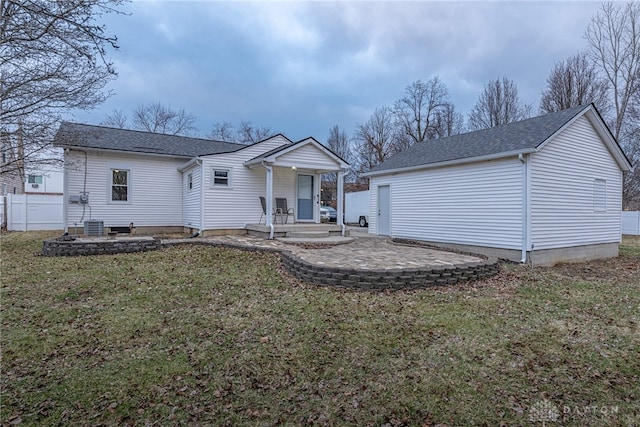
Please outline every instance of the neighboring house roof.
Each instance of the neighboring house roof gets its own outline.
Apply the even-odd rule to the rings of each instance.
[[[624,171],[630,169],[630,163],[604,123],[604,122],[592,103],[501,126],[453,136],[430,142],[418,143],[390,158],[363,175],[367,176],[390,173],[397,170],[417,169],[425,167],[489,159],[536,152],[551,138],[583,114],[589,113],[592,120],[599,123],[597,130]]]
[[[225,153],[235,151],[248,146],[242,144],[196,138],[155,133],[82,124],[67,122],[63,122],[60,127],[54,139],[54,145],[72,148],[85,148],[165,155],[180,157],[195,157],[205,155]]]

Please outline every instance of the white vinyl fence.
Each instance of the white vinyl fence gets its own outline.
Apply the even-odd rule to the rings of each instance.
[[[58,195],[8,194],[4,197],[1,197],[2,203],[0,211],[2,212],[2,224],[5,221],[4,215],[6,211],[6,221],[7,230],[12,231],[58,230],[64,229],[63,220],[63,195]]]
[[[633,235],[640,235],[640,211],[622,211],[622,234]]]

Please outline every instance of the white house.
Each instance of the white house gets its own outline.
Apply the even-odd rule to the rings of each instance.
[[[623,172],[631,170],[631,165],[594,106],[589,104],[502,126],[417,144],[389,159],[364,175],[370,177],[370,201],[369,232],[398,238],[420,240],[442,246],[492,255],[516,261],[550,265],[562,261],[583,260],[617,256],[621,233],[621,215]]]
[[[104,227],[125,231],[132,223],[138,232],[175,231],[190,230],[201,234],[237,232],[260,222],[263,212],[259,197],[265,197],[266,205],[265,226],[273,238],[277,219],[274,214],[274,198],[285,198],[294,215],[287,220],[296,224],[320,223],[320,175],[329,172],[339,172],[338,192],[342,189],[342,177],[349,164],[311,137],[294,143],[281,134],[249,145],[64,122],[54,140],[54,145],[64,148],[64,215],[65,229],[81,227],[88,219],[101,220]],[[341,229],[344,234],[344,225],[340,222]]]
[[[63,191],[63,168],[58,164],[40,164],[42,165],[32,166],[25,171],[24,188],[24,193],[62,195]],[[60,149],[51,149],[48,155],[52,158],[62,158],[62,153]]]

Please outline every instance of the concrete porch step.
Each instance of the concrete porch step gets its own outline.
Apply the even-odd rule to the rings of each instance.
[[[330,236],[330,231],[290,231],[286,233],[286,237],[291,238],[299,238],[308,239],[321,238],[325,238]]]
[[[348,237],[338,236],[332,235],[327,237],[305,238],[298,238],[284,237],[276,238],[279,242],[290,244],[298,244],[317,245],[332,246],[350,243],[356,239],[352,237]]]

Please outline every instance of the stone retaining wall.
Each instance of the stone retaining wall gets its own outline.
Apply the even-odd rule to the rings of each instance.
[[[450,286],[461,282],[479,280],[496,275],[499,271],[499,263],[497,259],[488,259],[481,262],[461,264],[449,267],[415,268],[388,270],[367,270],[336,268],[328,266],[320,266],[308,263],[296,257],[290,253],[282,253],[283,266],[295,276],[303,281],[320,285],[371,290],[393,290],[417,288],[425,288],[437,286]]]
[[[393,290],[454,285],[461,282],[479,280],[496,275],[499,271],[499,260],[490,258],[479,262],[459,264],[454,266],[439,266],[427,268],[416,268],[381,270],[349,269],[309,263],[299,258],[289,251],[271,248],[237,245],[220,242],[208,242],[200,240],[169,242],[163,243],[159,240],[133,240],[71,241],[58,238],[45,241],[43,245],[43,256],[72,256],[146,251],[181,245],[203,245],[230,248],[251,251],[279,253],[285,269],[302,281],[319,285],[368,290]]]
[[[159,249],[162,245],[161,241],[157,239],[132,239],[94,240],[90,241],[76,240],[68,240],[63,237],[47,240],[43,242],[42,254],[45,256],[82,256],[104,254],[113,254],[138,252],[155,250]]]

